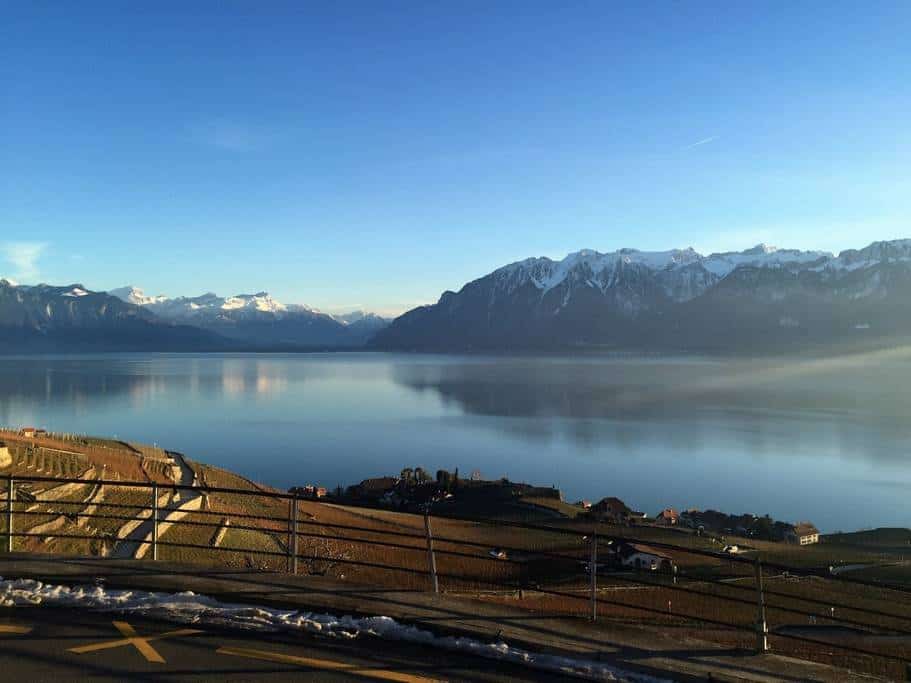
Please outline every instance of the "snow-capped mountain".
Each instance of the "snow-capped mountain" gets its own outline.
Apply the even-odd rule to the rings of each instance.
[[[142,289],[130,286],[108,291],[107,293],[129,303],[140,306],[145,306],[161,302],[168,299],[163,296],[147,296]]]
[[[532,258],[510,264],[464,286],[458,293],[445,292],[437,304],[412,310],[378,333],[373,343],[380,348],[543,348],[588,345],[628,348],[735,348],[855,338],[861,329],[869,336],[911,333],[911,316],[904,315],[911,297],[911,239],[875,243],[861,250],[847,250],[836,256],[828,252],[779,249],[761,244],[745,251],[701,255],[691,248],[652,252],[624,249],[606,254],[584,249],[557,261],[546,258]]]
[[[215,350],[223,347],[220,338],[195,328],[163,322],[144,309],[103,292],[94,292],[79,284],[56,286],[42,284],[33,286],[17,285],[8,280],[0,280],[0,349],[35,351],[102,350],[106,349],[131,350],[157,349],[180,350],[202,349]]]
[[[128,286],[108,292],[113,295],[142,307],[162,319],[200,327],[230,338],[251,343],[268,345],[321,346],[362,346],[369,337],[388,322],[370,314],[352,314],[350,320],[340,319],[300,304],[283,304],[264,292],[223,297],[211,292],[195,297],[180,297],[148,296],[139,288]]]

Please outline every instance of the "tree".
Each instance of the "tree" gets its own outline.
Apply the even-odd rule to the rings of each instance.
[[[422,484],[427,482],[430,478],[426,471],[421,467],[416,467],[414,471],[414,478],[417,483]]]
[[[406,467],[400,472],[400,477],[403,482],[411,482],[414,477],[415,472],[412,468]]]

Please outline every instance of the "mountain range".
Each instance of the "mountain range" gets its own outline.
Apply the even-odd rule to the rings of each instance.
[[[606,254],[584,249],[558,261],[534,257],[508,265],[463,286],[458,292],[445,291],[437,303],[409,311],[378,332],[371,342],[373,348],[446,351],[593,348],[627,350],[706,351],[777,351],[824,345],[856,346],[899,339],[911,333],[911,240],[895,240],[834,254],[826,252],[790,250],[761,245],[742,252],[715,253],[705,256],[689,248],[651,253],[628,248]]]
[[[335,316],[301,305],[285,305],[264,292],[223,297],[210,293],[195,297],[149,296],[134,286],[99,293],[82,286],[20,285],[0,279],[0,352],[119,350],[282,350],[362,348],[428,351],[594,349],[684,351],[764,352],[828,346],[850,347],[901,342],[911,336],[911,240],[893,240],[835,254],[760,246],[744,251],[702,255],[691,248],[654,252],[626,249],[605,253],[585,249],[559,260],[532,258],[506,265],[454,291],[444,292],[437,303],[413,309],[392,321],[361,311]]]
[[[38,285],[22,285],[0,279],[0,352],[53,352],[125,350],[202,351],[253,350],[292,350],[312,348],[361,348],[375,332],[389,322],[384,318],[359,311],[336,317],[299,305],[283,305],[264,292],[223,298],[211,293],[196,297],[169,298],[161,296],[147,296],[138,288],[126,287],[108,292],[92,291],[80,284],[64,286]]]
[[[64,287],[45,285],[27,286],[15,284],[7,280],[0,280],[0,352],[58,352],[139,349],[170,350],[224,350],[228,345],[224,339],[199,328],[163,321],[144,309],[102,292],[93,292],[78,284]]]
[[[178,297],[148,296],[139,288],[125,287],[107,292],[123,301],[135,305],[153,314],[158,318],[176,324],[188,325],[208,331],[233,341],[262,346],[312,347],[361,347],[381,328],[388,324],[388,320],[374,314],[359,311],[337,316],[330,315],[300,304],[283,304],[272,298],[267,292],[221,297],[213,293],[207,293],[197,297]]]

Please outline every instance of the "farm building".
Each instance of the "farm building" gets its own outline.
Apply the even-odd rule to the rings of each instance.
[[[786,540],[792,543],[796,543],[802,546],[807,545],[814,544],[819,542],[819,531],[811,522],[799,522],[787,533]]]
[[[671,557],[650,546],[635,543],[619,542],[612,549],[616,558],[622,566],[639,570],[660,571],[658,570],[670,571],[674,568],[674,563]]]
[[[388,491],[394,490],[399,483],[399,479],[391,477],[376,477],[378,478],[365,479],[360,483],[349,487],[347,491],[348,495],[354,498],[378,500]]]
[[[630,508],[621,500],[615,497],[607,497],[590,507],[590,513],[593,518],[603,521],[617,524],[621,524],[627,521],[631,512]]]

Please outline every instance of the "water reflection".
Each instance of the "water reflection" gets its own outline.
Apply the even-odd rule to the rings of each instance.
[[[14,426],[29,423],[56,430],[109,435],[146,442],[157,442],[278,487],[317,482],[331,487],[413,466],[459,468],[560,486],[570,498],[622,495],[634,506],[652,511],[666,505],[712,507],[810,519],[829,529],[879,524],[906,525],[907,447],[911,440],[907,386],[911,385],[911,358],[894,352],[859,358],[783,362],[705,359],[586,357],[466,357],[376,354],[234,355],[129,354],[54,358],[0,358],[0,422]]]
[[[250,362],[244,359],[206,358],[166,358],[151,360],[114,359],[106,357],[93,356],[79,359],[61,359],[21,358],[14,361],[0,359],[0,403],[22,400],[64,404],[83,401],[88,398],[117,398],[125,394],[139,404],[147,397],[163,393],[210,394],[240,394],[273,395],[285,389],[288,383],[286,368],[267,361]],[[324,372],[312,370],[311,376],[327,376]]]
[[[911,363],[905,354],[877,358],[877,364],[864,357],[805,361],[609,358],[589,359],[504,357],[464,359],[457,361],[395,363],[392,375],[395,382],[419,394],[435,393],[445,405],[456,406],[467,414],[511,419],[488,421],[490,426],[529,441],[550,441],[569,437],[579,449],[594,450],[609,441],[622,450],[660,438],[677,450],[699,449],[720,432],[735,435],[737,451],[786,457],[801,452],[848,454],[905,464],[908,456],[905,444],[911,443],[911,421],[907,420],[911,400],[905,388],[911,377]],[[669,431],[653,429],[658,424],[670,427]]]

